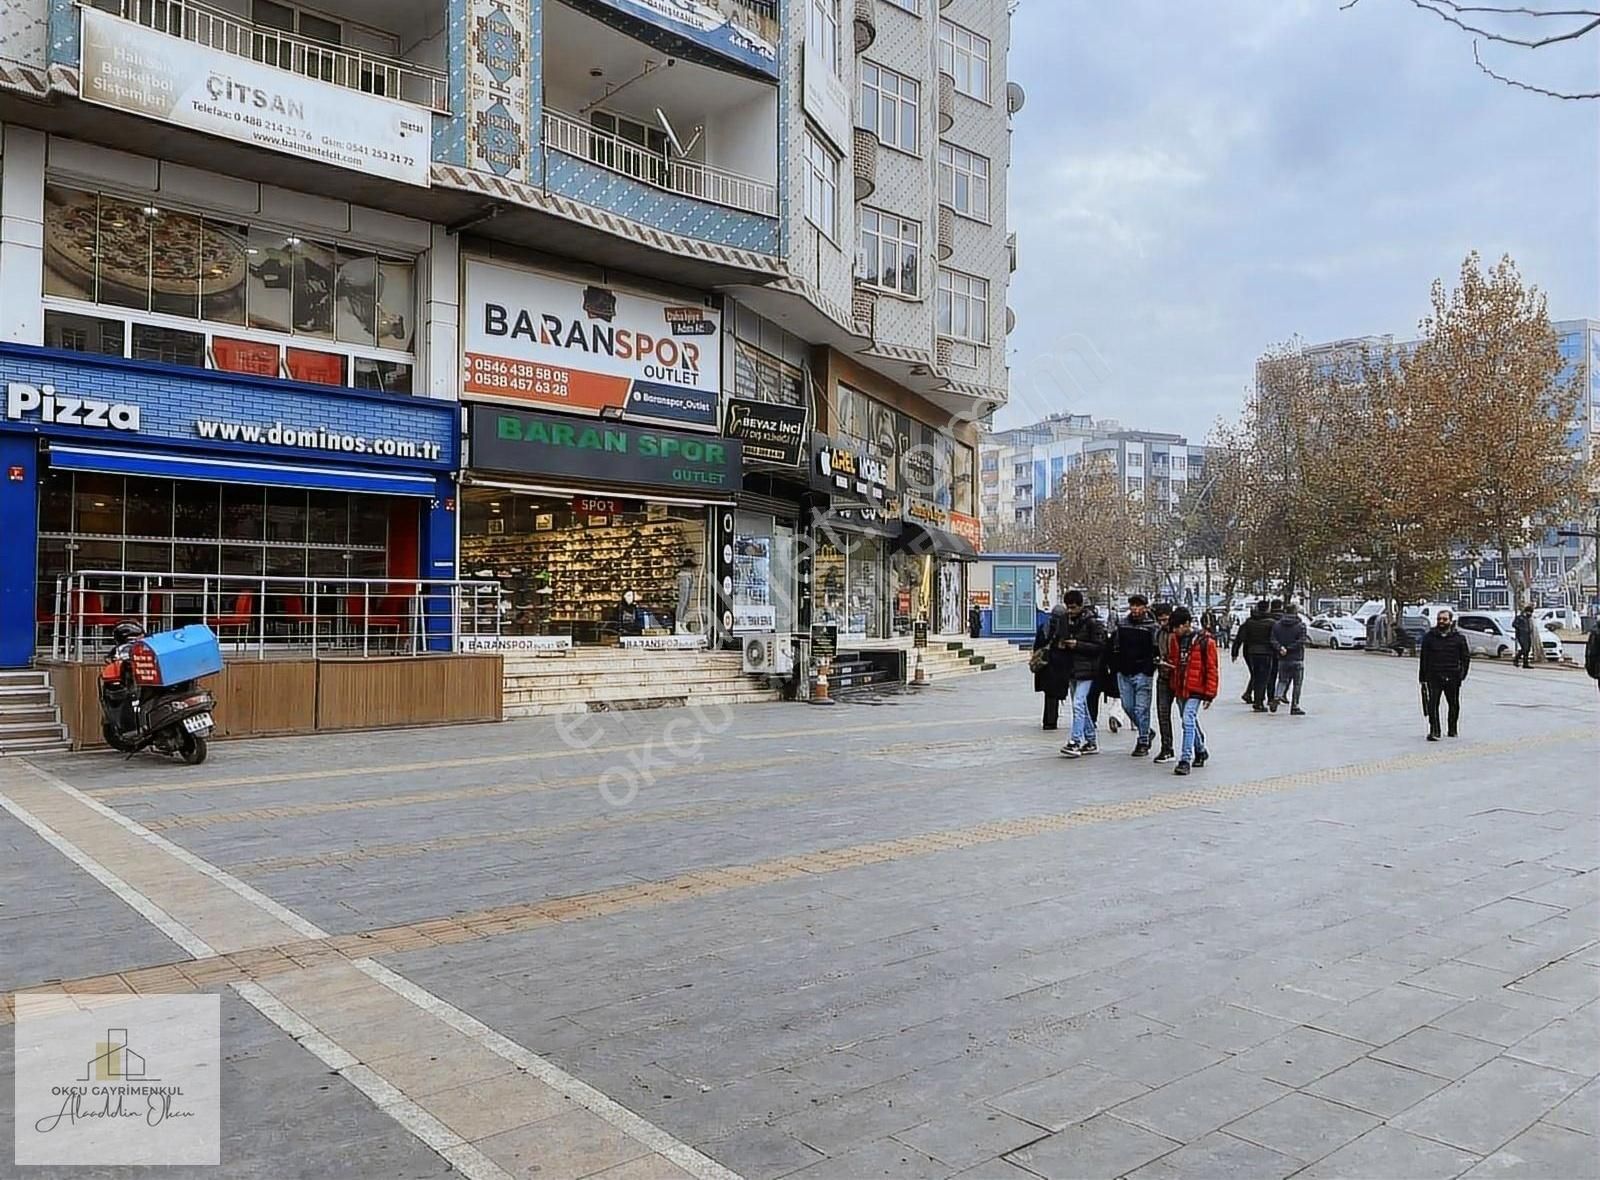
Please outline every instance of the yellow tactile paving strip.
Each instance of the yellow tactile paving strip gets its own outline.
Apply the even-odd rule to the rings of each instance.
[[[212,957],[24,989],[28,991],[160,992],[187,991],[244,980],[268,979],[340,962],[428,947],[473,941],[627,911],[635,911],[782,881],[987,844],[1028,838],[1107,822],[1136,819],[1407,770],[1452,763],[1519,750],[1525,740],[1455,746],[1379,760],[1265,778],[1244,783],[1184,789],[1121,802],[1091,805],[1060,813],[988,822],[966,827],[684,873],[660,882],[645,882],[560,898],[516,904],[344,935],[282,941]],[[1586,740],[1593,736],[1585,729],[1543,736],[1543,741]],[[0,1000],[0,1023],[12,1019],[13,995]]]

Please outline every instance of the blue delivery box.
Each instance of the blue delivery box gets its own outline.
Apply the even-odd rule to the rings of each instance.
[[[130,653],[136,682],[145,686],[169,686],[183,683],[220,672],[224,666],[217,637],[207,626],[197,624],[183,627],[172,631],[153,634],[135,642]]]

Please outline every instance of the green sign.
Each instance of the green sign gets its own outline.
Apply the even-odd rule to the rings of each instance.
[[[474,404],[469,417],[470,465],[475,469],[536,476],[562,476],[609,484],[670,489],[696,488],[735,491],[740,485],[742,458],[740,441],[719,436]]]

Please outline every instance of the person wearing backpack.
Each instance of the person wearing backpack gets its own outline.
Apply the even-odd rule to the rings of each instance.
[[[1217,644],[1210,633],[1194,626],[1192,613],[1187,607],[1178,607],[1172,613],[1169,624],[1171,632],[1167,661],[1171,666],[1170,678],[1173,694],[1179,706],[1183,729],[1182,747],[1174,774],[1189,775],[1192,768],[1204,767],[1210,756],[1200,721],[1200,711],[1210,708],[1219,691],[1220,675]]]
[[[1071,692],[1071,662],[1066,650],[1059,645],[1059,631],[1066,618],[1066,606],[1057,604],[1043,625],[1037,628],[1029,666],[1034,673],[1034,690],[1045,695],[1042,730],[1052,731],[1058,728],[1060,702]]]

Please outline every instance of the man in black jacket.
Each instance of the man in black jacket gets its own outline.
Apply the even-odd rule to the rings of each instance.
[[[1256,712],[1267,712],[1266,697],[1269,690],[1268,682],[1273,662],[1272,629],[1274,621],[1268,613],[1267,603],[1257,603],[1250,616],[1238,629],[1232,645],[1232,660],[1237,661],[1242,649],[1250,672],[1250,682],[1245,697]]]
[[[1173,726],[1173,711],[1174,699],[1169,676],[1172,666],[1166,659],[1171,632],[1168,624],[1174,607],[1169,603],[1157,603],[1151,608],[1158,627],[1155,638],[1157,656],[1154,692],[1154,699],[1161,744],[1154,759],[1156,763],[1171,762],[1175,757]]]
[[[1513,626],[1516,648],[1513,665],[1530,669],[1536,628],[1533,614],[1534,608],[1528,604],[1518,613],[1513,622]]]
[[[1459,694],[1470,668],[1470,652],[1466,640],[1455,627],[1453,611],[1442,609],[1437,612],[1435,626],[1426,632],[1419,646],[1419,681],[1423,688],[1424,706],[1430,728],[1427,741],[1440,741],[1440,724],[1439,709],[1441,695],[1448,704],[1448,736],[1457,737],[1460,707]]]
[[[1148,599],[1140,593],[1128,597],[1128,610],[1111,634],[1111,664],[1117,679],[1118,695],[1136,731],[1136,744],[1132,753],[1134,757],[1143,757],[1149,754],[1151,739],[1151,707],[1157,659],[1156,637],[1159,627],[1148,611]]]
[[[1065,593],[1066,621],[1057,631],[1058,643],[1069,655],[1072,684],[1073,713],[1072,738],[1060,751],[1064,756],[1073,758],[1098,753],[1095,724],[1090,712],[1090,696],[1095,690],[1106,641],[1105,627],[1093,613],[1085,609],[1083,593],[1075,589]]]

